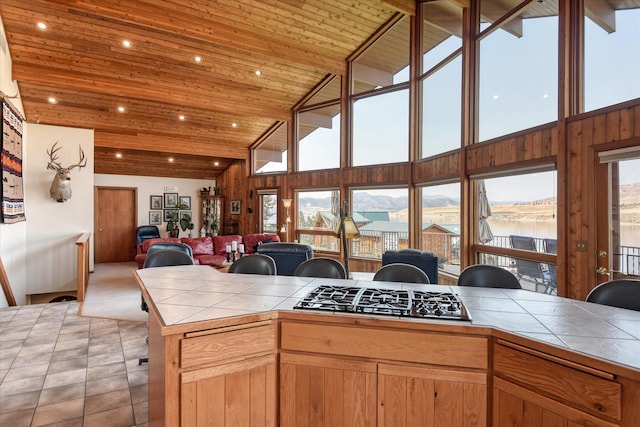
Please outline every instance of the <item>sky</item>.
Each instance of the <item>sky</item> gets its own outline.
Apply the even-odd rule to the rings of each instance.
[[[519,38],[502,30],[496,31],[481,41],[480,59],[479,140],[481,141],[557,120],[557,45],[558,17],[524,19],[523,36]],[[616,30],[610,35],[587,18],[585,37],[585,112],[640,96],[640,9],[616,11]],[[407,161],[408,119],[408,91],[404,90],[355,102],[354,108],[354,165],[362,165]],[[429,145],[423,148],[425,155],[432,155],[459,147],[460,60],[457,60],[429,79],[425,85],[425,140]],[[556,196],[556,172],[544,172],[532,174],[487,180],[487,190],[493,200],[516,200],[527,201]],[[319,129],[301,141],[300,170],[339,167],[339,116],[335,116],[331,129]],[[452,36],[426,54],[423,62],[428,65],[435,64],[460,46],[460,39]],[[634,171],[638,168],[623,168],[623,182],[640,181]],[[408,72],[406,68],[395,75],[394,82],[407,81]],[[443,195],[459,197],[459,194],[445,194],[459,186],[442,186]],[[394,195],[393,190],[385,190],[385,195]],[[397,190],[395,194],[406,194],[406,190]]]

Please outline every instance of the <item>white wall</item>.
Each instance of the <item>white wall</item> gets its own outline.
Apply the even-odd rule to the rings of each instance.
[[[93,130],[59,127],[34,124],[26,124],[25,129],[26,148],[25,161],[23,166],[25,187],[25,207],[27,218],[26,247],[27,277],[26,294],[33,294],[77,290],[77,251],[75,243],[82,233],[93,232],[94,226],[93,160],[94,156]],[[57,141],[60,148],[58,162],[65,167],[79,162],[79,146],[84,151],[87,161],[86,167],[80,169],[74,168],[71,172],[72,197],[65,202],[58,202],[49,197],[49,189],[55,172],[46,168],[50,158],[46,151]]]
[[[3,263],[17,303],[21,305],[25,303],[25,294],[27,280],[26,275],[26,222],[20,222],[13,224],[4,224],[0,223],[0,258]],[[0,90],[7,96],[12,97],[10,101],[17,110],[24,114],[24,111],[21,100],[12,96],[18,95],[18,88],[16,83],[12,80],[11,73],[11,61],[1,19],[0,22]],[[0,307],[7,307],[8,304],[3,292],[0,292]]]
[[[95,186],[114,187],[137,187],[138,203],[138,211],[137,226],[149,224],[150,198],[151,195],[158,195],[163,196],[165,192],[173,192],[177,193],[181,196],[191,196],[192,217],[195,227],[192,232],[194,237],[199,234],[201,214],[200,201],[200,189],[204,187],[215,187],[215,180],[205,180],[136,176],[115,175],[103,174],[97,174],[93,177]],[[163,223],[159,228],[163,237],[169,234],[165,231],[166,223]],[[187,232],[180,230],[180,237],[187,237]]]

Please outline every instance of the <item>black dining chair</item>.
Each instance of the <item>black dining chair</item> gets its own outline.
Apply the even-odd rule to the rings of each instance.
[[[317,258],[312,258],[301,263],[294,272],[294,276],[305,277],[331,278],[338,279],[345,279],[347,275],[344,266],[337,260],[325,257],[319,257]]]
[[[154,252],[148,255],[144,262],[144,268],[162,267],[184,265],[191,265],[195,264],[193,257],[187,253],[180,250],[172,249],[162,249]]]
[[[419,268],[413,265],[400,263],[391,263],[393,264],[388,264],[382,267],[374,274],[373,281],[403,282],[408,283],[415,283],[428,284],[430,283],[429,278],[425,272]]]
[[[640,311],[640,280],[630,279],[617,279],[602,283],[591,290],[586,299],[587,302],[595,303],[605,305],[632,310]]]
[[[152,245],[149,250],[148,255],[144,262],[144,268],[152,268],[183,265],[194,265],[194,258],[186,252],[175,248],[169,249],[159,249],[154,252],[149,254],[152,248],[157,245]],[[149,312],[149,307],[141,294],[141,309],[144,311]],[[143,363],[148,363],[148,358],[139,358],[139,366]]]
[[[256,254],[252,254],[250,255],[245,255],[234,262],[229,268],[228,273],[256,274],[267,275],[276,275],[277,273],[276,263],[272,258],[266,255]]]
[[[166,250],[174,250],[183,252],[187,254],[191,257],[193,257],[193,252],[192,247],[184,243],[176,242],[159,242],[151,245],[147,251],[147,256],[159,251]]]
[[[516,276],[507,270],[497,266],[484,264],[477,264],[466,267],[459,275],[457,283],[458,286],[493,288],[521,289],[521,286]]]

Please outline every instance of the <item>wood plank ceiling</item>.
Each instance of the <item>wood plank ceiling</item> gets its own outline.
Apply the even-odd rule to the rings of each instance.
[[[0,11],[12,60],[12,78],[17,81],[27,121],[43,124],[95,129],[95,173],[215,179],[234,159],[247,159],[249,147],[276,121],[290,119],[292,107],[328,74],[343,74],[346,68],[345,59],[398,11],[411,12],[415,6],[413,0],[366,0],[345,2],[341,0],[118,0],[1,0]],[[46,31],[37,27],[39,21],[46,24]],[[169,167],[168,156],[176,159]],[[122,154],[122,160],[115,157],[116,151]],[[126,39],[131,47],[122,46]]]

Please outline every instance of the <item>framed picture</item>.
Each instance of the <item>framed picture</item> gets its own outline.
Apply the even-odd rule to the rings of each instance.
[[[187,219],[192,219],[192,212],[190,211],[180,211],[180,219],[182,219],[186,217],[188,214],[189,218]]]
[[[162,212],[163,211],[150,211],[149,214],[149,225],[161,225],[163,221]]]
[[[161,210],[163,207],[163,197],[159,195],[151,195],[150,198],[150,209],[155,210]]]
[[[181,209],[191,210],[191,197],[189,196],[180,196],[179,199],[179,205],[181,205]]]
[[[164,212],[164,221],[167,222],[171,220],[176,214],[177,216],[179,211],[176,209],[165,209]]]
[[[235,215],[237,215],[241,213],[241,200],[232,200],[230,203],[230,214]]]
[[[174,208],[178,206],[178,193],[164,193],[164,208],[166,209],[170,208]]]

